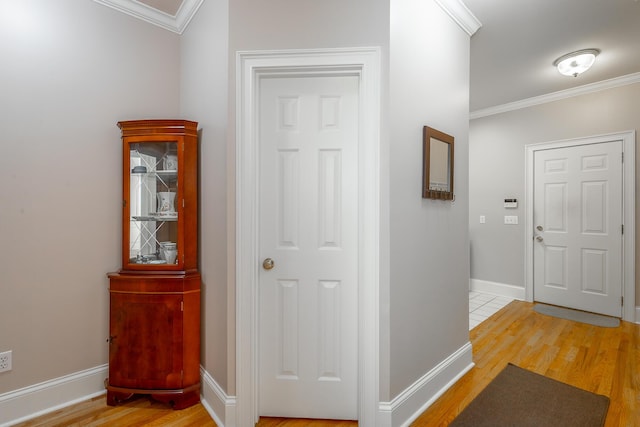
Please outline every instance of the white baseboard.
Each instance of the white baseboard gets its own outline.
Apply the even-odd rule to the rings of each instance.
[[[106,393],[104,382],[108,375],[108,364],[96,367],[6,393],[0,395],[0,427],[7,427],[77,403]]]
[[[390,402],[379,402],[379,425],[383,426],[398,427],[408,426],[449,388],[474,366],[472,359],[472,344],[468,342],[442,362],[405,390]]]
[[[202,391],[201,401],[204,407],[214,420],[218,427],[236,427],[236,396],[227,396],[223,389],[220,387],[209,373],[201,366]]]
[[[640,307],[636,307],[635,319],[635,323],[640,324]]]
[[[470,279],[470,290],[500,296],[508,297],[520,300],[525,300],[525,288],[509,284],[488,281],[476,279]]]
[[[0,427],[8,427],[78,403],[106,393],[104,382],[108,375],[108,364],[75,373],[6,393],[0,395]],[[235,427],[236,400],[234,396],[227,396],[222,389],[209,374],[201,367],[201,379],[202,383],[201,400],[203,405],[219,427]]]

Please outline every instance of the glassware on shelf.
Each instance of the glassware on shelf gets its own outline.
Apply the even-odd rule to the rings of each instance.
[[[131,224],[129,228],[129,262],[136,265],[145,264],[161,265],[166,264],[174,264],[178,254],[177,244],[169,250],[174,253],[168,252],[168,262],[160,242],[165,241],[177,242],[179,237],[178,214],[176,207],[176,200],[179,185],[178,156],[178,143],[174,141],[153,141],[133,142],[128,145],[130,174],[129,175],[129,215]]]
[[[157,209],[156,213],[160,216],[164,215],[169,216],[173,216],[177,215],[175,209],[175,199],[176,193],[172,192],[157,192]]]
[[[178,160],[177,155],[167,154],[163,159],[163,169],[167,171],[176,171],[178,167]]]
[[[197,223],[198,201],[197,187],[198,173],[197,123],[183,120],[136,120],[119,122],[118,125],[122,131],[123,151],[123,230],[122,255],[124,271],[159,271],[163,274],[197,270],[198,265],[197,248]],[[173,242],[173,247],[163,248],[162,242]]]

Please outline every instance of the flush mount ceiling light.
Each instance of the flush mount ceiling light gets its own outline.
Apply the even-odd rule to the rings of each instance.
[[[601,52],[597,49],[584,49],[563,55],[554,61],[553,65],[557,67],[558,71],[563,75],[576,77],[580,74],[588,70],[592,66],[595,61],[596,56]]]

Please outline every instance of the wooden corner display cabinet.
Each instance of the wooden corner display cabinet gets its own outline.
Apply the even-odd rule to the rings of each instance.
[[[137,394],[146,394],[157,400],[171,404],[176,409],[182,409],[200,401],[200,295],[201,279],[197,264],[198,202],[198,160],[197,123],[184,120],[138,120],[119,122],[123,146],[122,259],[122,270],[108,274],[110,282],[109,359],[109,376],[106,382],[108,405],[115,405]]]

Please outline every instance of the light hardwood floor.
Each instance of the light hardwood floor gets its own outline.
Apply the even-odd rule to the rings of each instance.
[[[514,301],[471,331],[470,336],[473,347],[473,356],[476,366],[446,392],[414,422],[412,426],[447,426],[509,362],[521,367],[589,391],[608,396],[611,401],[605,427],[625,427],[640,426],[640,325],[624,322],[617,328],[604,328],[538,314],[533,309],[534,304],[520,301]]]
[[[514,301],[471,331],[475,367],[448,390],[414,422],[413,426],[447,426],[496,375],[510,362],[527,369],[584,389],[611,397],[611,402],[605,427],[625,427],[640,426],[640,325],[624,322],[617,328],[603,328],[555,318],[533,312],[533,304],[519,301]],[[181,411],[173,411],[162,404],[142,398],[117,407],[106,407],[105,398],[100,397],[19,425],[19,427],[88,426],[159,426],[178,427],[215,425],[201,404]],[[296,420],[265,418],[259,422],[258,427],[354,427],[356,422]]]

